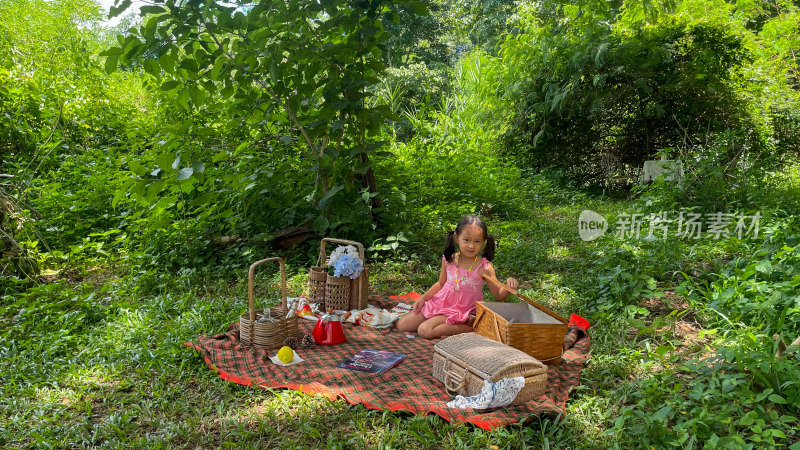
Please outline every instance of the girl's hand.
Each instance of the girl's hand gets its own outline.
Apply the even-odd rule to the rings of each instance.
[[[515,290],[517,290],[519,284],[517,279],[509,277],[506,281],[505,285],[506,284],[509,287]]]
[[[413,311],[417,313],[421,313],[420,312],[426,300],[425,301],[423,297],[421,297],[414,303],[413,307]]]

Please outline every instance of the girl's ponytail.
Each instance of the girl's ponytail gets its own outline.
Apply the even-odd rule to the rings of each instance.
[[[455,231],[449,231],[447,235],[445,246],[443,253],[443,255],[448,262],[453,263],[453,256],[455,252],[455,246],[454,239]]]
[[[496,242],[493,235],[488,235],[486,241],[482,256],[488,260],[486,261],[492,261],[495,253]]]

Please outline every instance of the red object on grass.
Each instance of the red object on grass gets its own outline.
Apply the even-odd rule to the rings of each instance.
[[[590,329],[590,324],[587,319],[575,314],[571,314],[569,321],[569,325],[573,325],[579,328],[585,332],[589,327]]]

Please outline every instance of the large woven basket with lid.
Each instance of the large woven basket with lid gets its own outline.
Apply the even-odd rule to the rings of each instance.
[[[524,403],[537,397],[545,392],[547,381],[547,366],[523,352],[501,343],[473,333],[465,333],[443,339],[434,346],[433,377],[442,382],[449,393],[470,396],[478,394],[484,386],[484,380],[495,382],[508,377],[524,377],[525,385],[511,404],[514,405]]]

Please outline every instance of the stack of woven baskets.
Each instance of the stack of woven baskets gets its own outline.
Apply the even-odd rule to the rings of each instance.
[[[320,309],[324,311],[330,308],[339,311],[345,311],[355,309],[361,310],[367,307],[369,287],[368,271],[365,265],[358,277],[354,279],[344,276],[335,276],[329,273],[327,265],[328,257],[326,250],[326,243],[329,242],[344,245],[351,245],[357,248],[361,261],[365,264],[365,253],[363,244],[353,241],[330,238],[323,238],[320,245],[320,254],[317,266],[311,268],[309,274],[309,300],[318,304]]]

